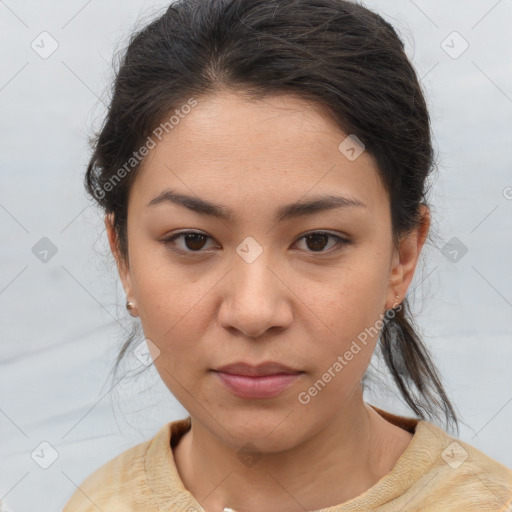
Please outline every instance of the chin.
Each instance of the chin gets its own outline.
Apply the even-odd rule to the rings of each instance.
[[[237,411],[224,411],[218,415],[213,415],[219,422],[208,420],[209,429],[224,443],[237,451],[241,450],[245,446],[247,450],[263,453],[275,453],[290,449],[300,443],[304,434],[302,419],[298,421],[297,417],[298,411],[292,412],[290,408],[262,409],[244,407]],[[298,427],[302,427],[299,432]]]

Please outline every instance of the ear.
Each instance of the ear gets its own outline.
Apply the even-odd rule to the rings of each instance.
[[[111,251],[115,259],[122,284],[128,301],[132,298],[132,285],[128,262],[120,255],[117,235],[114,228],[113,215],[112,213],[105,215],[105,224]]]
[[[427,238],[430,226],[430,211],[426,205],[422,204],[420,208],[421,222],[419,226],[403,237],[400,241],[398,250],[395,248],[390,276],[388,292],[385,309],[390,309],[397,306],[398,303],[402,302],[414,275],[421,251]],[[401,295],[399,299],[395,298],[397,294]]]

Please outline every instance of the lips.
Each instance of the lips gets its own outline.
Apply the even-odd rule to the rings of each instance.
[[[241,362],[223,366],[214,371],[214,372],[222,386],[238,397],[249,399],[262,399],[275,397],[295,383],[304,372],[292,368],[288,366],[274,362],[269,362],[254,366],[249,364]]]
[[[248,376],[252,377],[272,375],[287,374],[285,375],[304,373],[299,370],[294,369],[286,365],[275,362],[267,362],[257,365],[253,365],[243,362],[236,362],[238,363],[229,364],[221,367],[215,370],[226,374]]]

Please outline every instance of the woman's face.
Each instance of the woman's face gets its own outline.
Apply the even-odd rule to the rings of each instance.
[[[370,155],[352,142],[317,107],[292,96],[275,96],[252,102],[228,91],[199,99],[197,104],[149,153],[131,191],[128,212],[129,265],[120,263],[120,273],[128,300],[135,303],[146,338],[160,350],[154,364],[166,385],[192,416],[217,437],[233,447],[256,441],[261,451],[288,449],[313,435],[336,418],[355,395],[370,360],[384,313],[396,303],[396,292],[404,296],[412,276],[422,242],[412,237],[399,258],[393,249],[389,200]],[[261,377],[253,395],[231,390],[216,370],[225,365],[240,362],[255,365],[273,361],[301,372],[291,377],[274,377],[274,382],[286,382],[287,388],[265,395]],[[166,191],[169,199],[154,201]],[[113,232],[108,228],[113,251]],[[248,376],[242,381],[257,382]]]

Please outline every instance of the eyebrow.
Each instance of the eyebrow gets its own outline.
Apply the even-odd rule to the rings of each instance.
[[[306,215],[310,215],[329,210],[340,208],[366,208],[366,204],[360,200],[356,198],[344,196],[325,195],[309,200],[303,200],[282,206],[277,209],[275,215],[275,221],[278,222]],[[171,203],[185,207],[197,213],[229,221],[233,219],[233,212],[225,206],[210,202],[200,198],[186,195],[169,190],[165,190],[150,201],[146,206],[150,207],[158,205]]]

